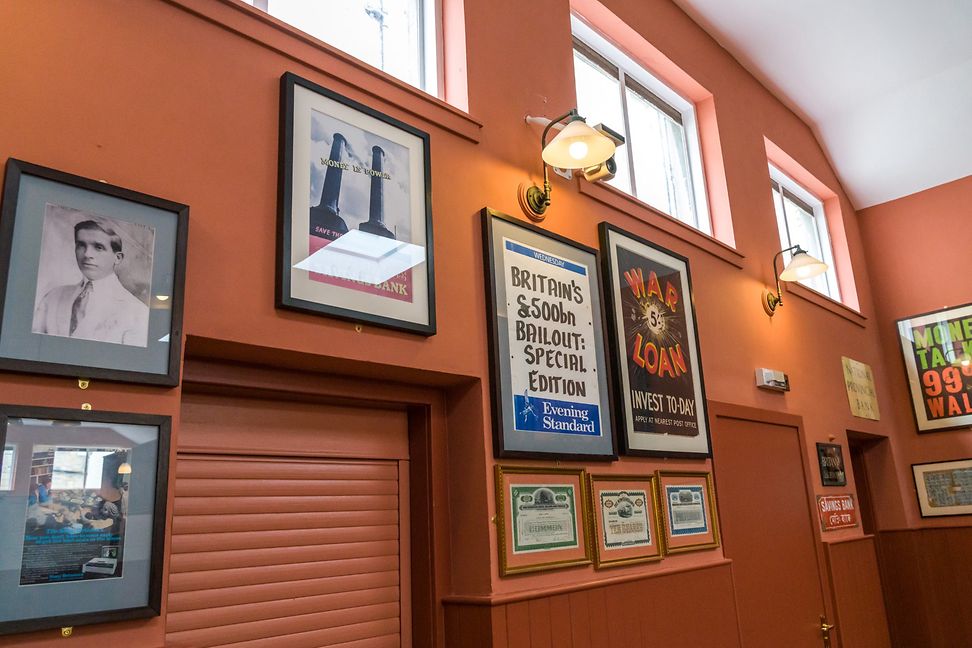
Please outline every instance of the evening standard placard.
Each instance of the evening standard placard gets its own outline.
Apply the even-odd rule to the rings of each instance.
[[[587,267],[508,238],[503,238],[503,247],[508,315],[507,319],[511,358],[511,385],[515,414],[515,429],[521,431],[592,436],[602,435],[589,276]]]
[[[512,515],[513,553],[517,554],[579,547],[576,530],[576,500],[574,486],[557,484],[543,485],[532,484],[524,485],[510,484],[510,491]]]

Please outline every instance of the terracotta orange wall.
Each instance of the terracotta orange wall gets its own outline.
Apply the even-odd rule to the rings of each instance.
[[[289,354],[339,373],[450,386],[448,482],[452,543],[445,595],[485,596],[569,586],[714,564],[724,559],[720,550],[681,555],[652,566],[622,568],[606,573],[584,568],[506,579],[498,577],[493,516],[491,424],[479,210],[485,205],[517,215],[516,186],[539,175],[538,132],[522,122],[525,114],[554,116],[574,106],[568,0],[464,2],[467,113],[427,97],[232,0],[131,1],[92,3],[0,3],[0,72],[7,100],[0,112],[0,156],[20,158],[182,202],[191,205],[185,331],[189,336]],[[710,180],[727,199],[712,201],[731,216],[735,249],[703,236],[606,189],[554,179],[554,202],[544,227],[596,247],[596,223],[605,219],[690,257],[706,384],[709,399],[802,415],[810,457],[816,441],[846,442],[847,429],[885,436],[902,430],[894,421],[892,397],[901,397],[885,365],[877,331],[888,323],[875,312],[857,217],[811,131],[669,0],[606,0],[605,6],[711,94],[720,143],[706,152],[721,154],[725,177]],[[274,309],[274,290],[279,76],[289,70],[430,132],[438,334],[425,338]],[[773,320],[759,306],[760,291],[773,280],[771,260],[779,245],[768,179],[765,139],[772,140],[832,191],[841,207],[860,314],[796,289]],[[66,379],[0,374],[2,401],[76,408],[85,399],[98,408],[172,414],[177,446],[180,391],[98,383],[83,394]],[[842,354],[873,365],[885,419],[874,423],[851,417],[840,371]],[[123,632],[129,645],[161,645],[163,621],[79,630],[73,646],[97,645]],[[788,371],[794,389],[784,396],[755,389],[753,371],[758,366]],[[698,468],[700,463],[625,458],[610,464],[595,464],[599,472],[646,472],[660,466]],[[904,521],[902,494],[893,492],[881,502],[883,520]],[[51,634],[1,641],[41,645]],[[860,529],[829,534],[825,540],[855,538]],[[816,472],[809,475],[817,492],[823,492]],[[593,10],[587,1],[574,3],[578,10]]]
[[[895,462],[906,507],[908,526],[970,526],[970,519],[966,516],[920,519],[910,464],[972,457],[972,435],[969,428],[954,431],[918,434],[913,419],[904,366],[895,324],[898,319],[943,308],[972,302],[972,257],[969,253],[970,227],[969,206],[972,201],[972,175],[899,199],[864,209],[859,213],[862,233],[865,241],[876,306],[876,314],[887,364],[887,378],[893,398],[881,407],[901,422],[901,432],[895,439]]]

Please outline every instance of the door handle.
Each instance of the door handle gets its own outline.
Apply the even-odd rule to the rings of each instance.
[[[820,615],[820,629],[822,636],[824,648],[831,648],[831,638],[830,631],[836,627],[836,624],[829,624],[825,615]]]

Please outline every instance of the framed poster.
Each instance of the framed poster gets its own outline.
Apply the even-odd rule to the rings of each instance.
[[[189,208],[181,204],[15,159],[7,160],[0,230],[0,369],[173,386],[178,384],[181,354],[183,297]]]
[[[492,394],[495,454],[501,457],[518,457],[607,460],[616,458],[610,397],[610,377],[604,345],[602,307],[596,250],[486,208],[482,213],[486,283],[487,321],[491,346]]]
[[[957,460],[916,464],[912,465],[921,517],[931,517],[965,515],[972,515],[972,459]]]
[[[280,187],[276,306],[432,336],[436,332],[435,320],[429,134],[288,72],[281,78]]]
[[[714,486],[711,473],[702,471],[657,471],[658,487],[663,509],[666,554],[677,553],[718,547],[720,543]]]
[[[663,539],[654,475],[592,475],[588,474],[588,490],[591,500],[590,505],[591,529],[594,551],[594,562],[596,569],[660,560],[663,554]]]
[[[688,259],[602,221],[599,229],[605,278],[612,361],[615,368],[621,449],[625,454],[687,458],[702,458],[711,456],[706,402]]]
[[[897,325],[918,433],[972,427],[972,303],[897,320]]]
[[[170,417],[151,415],[0,405],[0,443],[4,448],[2,472],[9,477],[0,493],[0,592],[0,634],[157,616],[160,612],[170,430]]]
[[[821,478],[821,482],[823,486],[846,486],[846,476],[842,451],[842,446],[838,444],[822,443],[817,442],[816,446]]]
[[[498,549],[500,553],[500,576],[587,564],[591,562],[587,533],[586,486],[583,470],[534,467],[495,466]]]

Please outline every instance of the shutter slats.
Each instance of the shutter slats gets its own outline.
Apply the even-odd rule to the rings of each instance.
[[[398,538],[398,524],[387,526],[375,526],[344,528],[310,529],[293,529],[274,531],[265,531],[179,535],[172,535],[172,549],[174,553],[198,552],[217,547],[225,551],[247,549],[270,549],[295,546],[343,544],[370,541],[393,540]]]
[[[318,648],[325,645],[331,648],[401,648],[401,635],[397,633],[337,643],[327,640],[333,634],[329,631],[318,631],[290,635],[281,638],[263,639],[238,643],[228,644],[226,648],[277,648],[282,645],[288,648]]]
[[[202,478],[207,479],[225,478],[264,479],[279,479],[282,473],[289,479],[311,479],[344,480],[375,479],[397,480],[397,467],[389,464],[363,461],[356,464],[350,464],[346,462],[331,462],[315,460],[301,461],[289,459],[271,460],[251,460],[233,457],[222,459],[196,459],[178,464],[176,474],[178,479]]]
[[[399,572],[399,559],[397,555],[365,558],[347,559],[323,562],[311,562],[291,564],[279,564],[233,569],[196,571],[170,574],[169,595],[177,593],[209,589],[215,586],[224,587],[244,586],[319,578],[334,577],[392,571]]]
[[[242,515],[230,514],[208,515],[180,515],[173,520],[173,535],[208,533],[245,532],[271,530],[357,527],[370,525],[379,526],[398,524],[398,512],[394,510],[361,510],[303,513],[267,513],[259,515]]]
[[[176,481],[176,497],[185,496],[194,497],[224,497],[258,495],[287,497],[293,495],[319,495],[334,496],[357,495],[384,495],[397,493],[398,487],[397,481],[372,479],[368,480],[307,480],[275,479],[254,480],[245,478],[229,479],[201,479],[187,478]]]
[[[170,560],[170,572],[174,573],[212,569],[231,569],[263,565],[287,564],[381,556],[398,556],[399,546],[397,541],[351,543],[326,547],[314,546],[284,547],[270,552],[264,549],[244,550],[228,552],[216,551],[182,554],[172,553]]]
[[[398,510],[398,495],[352,495],[339,497],[294,495],[286,498],[276,497],[250,496],[223,498],[219,503],[219,507],[215,509],[212,497],[206,496],[198,497],[182,496],[175,500],[174,512],[176,516],[186,515],[223,514],[242,514],[272,512],[309,512]]]

